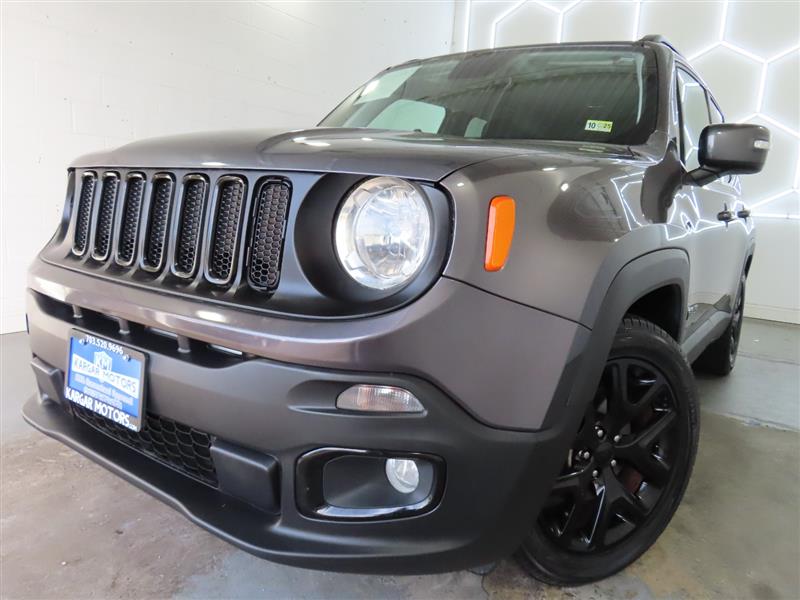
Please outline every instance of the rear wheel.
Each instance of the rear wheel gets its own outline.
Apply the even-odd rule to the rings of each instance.
[[[723,335],[707,347],[696,363],[701,370],[715,375],[724,376],[728,375],[735,365],[742,328],[745,293],[745,278],[742,276],[730,322]]]
[[[650,322],[637,318],[626,318],[619,329],[596,394],[586,411],[561,473],[531,533],[527,536],[518,553],[522,565],[536,578],[552,584],[578,584],[605,578],[631,563],[652,545],[671,519],[682,497],[690,476],[698,442],[698,410],[692,372],[680,349],[668,334]]]

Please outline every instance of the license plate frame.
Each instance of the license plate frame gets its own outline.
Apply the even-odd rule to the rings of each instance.
[[[67,353],[67,369],[64,385],[65,396],[68,400],[109,420],[129,430],[140,432],[144,422],[147,355],[118,342],[77,329],[71,329]]]

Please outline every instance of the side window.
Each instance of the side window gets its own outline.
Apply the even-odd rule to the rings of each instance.
[[[697,151],[700,134],[705,127],[710,124],[709,112],[705,90],[702,85],[689,74],[681,69],[678,69],[678,85],[681,120],[681,140],[682,156],[685,167],[689,171],[699,166]]]

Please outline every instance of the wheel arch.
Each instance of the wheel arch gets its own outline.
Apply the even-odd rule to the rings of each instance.
[[[689,257],[683,249],[668,248],[654,251],[631,260],[619,270],[602,296],[597,307],[587,307],[587,313],[591,315],[591,330],[584,348],[568,366],[558,386],[569,386],[569,391],[559,397],[566,398],[566,402],[552,405],[545,420],[545,427],[571,419],[578,419],[583,409],[594,395],[619,325],[632,307],[645,305],[661,295],[669,295],[674,303],[670,308],[670,313],[664,320],[673,331],[676,341],[680,344],[684,328],[689,280]]]
[[[683,293],[678,283],[670,283],[649,292],[635,301],[629,308],[627,313],[648,320],[666,331],[677,343],[681,340],[681,327],[683,323]]]
[[[575,342],[570,360],[565,367],[542,427],[553,437],[554,443],[547,455],[539,458],[543,463],[541,485],[549,485],[556,478],[588,403],[593,399],[617,331],[629,309],[638,301],[657,290],[674,285],[680,292],[681,317],[685,312],[689,276],[689,257],[683,249],[667,248],[641,255],[627,262],[616,273],[602,291],[595,291],[600,300],[595,307],[587,307],[592,317],[586,336]],[[534,518],[541,506],[541,502],[532,504]]]

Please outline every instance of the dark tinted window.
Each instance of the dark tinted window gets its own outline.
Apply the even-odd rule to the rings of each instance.
[[[320,124],[335,127],[357,127],[419,131],[459,137],[494,139],[539,139],[608,142],[628,144],[643,143],[654,128],[657,105],[656,95],[657,79],[653,57],[649,50],[628,48],[612,49],[562,48],[518,48],[426,60],[385,71],[353,93]]]

